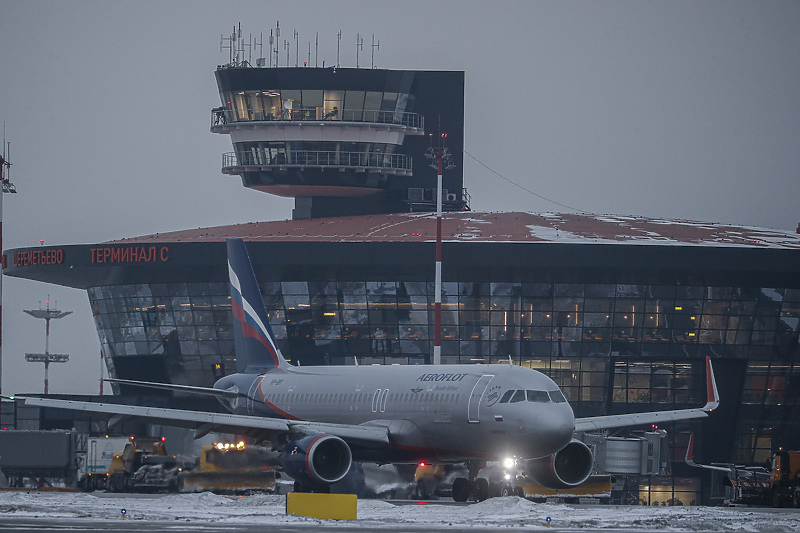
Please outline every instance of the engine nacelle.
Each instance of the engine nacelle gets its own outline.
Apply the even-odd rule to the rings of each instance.
[[[577,440],[572,440],[569,444],[553,455],[529,461],[527,466],[530,474],[543,486],[552,489],[562,489],[574,487],[586,481],[591,474],[593,466],[593,454],[586,444]]]
[[[284,469],[289,476],[301,482],[317,485],[322,484],[332,484],[343,479],[350,469],[352,462],[352,453],[345,441],[334,435],[324,434],[304,437],[288,443],[283,450],[281,457]]]

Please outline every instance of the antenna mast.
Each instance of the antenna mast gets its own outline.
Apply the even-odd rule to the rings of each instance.
[[[5,122],[3,125],[3,153],[0,157],[0,184],[2,188],[0,190],[0,254],[2,257],[2,268],[6,267],[6,258],[3,254],[2,235],[2,216],[3,212],[2,208],[4,193],[17,193],[15,186],[10,180],[10,141],[6,143]],[[2,278],[2,274],[0,271],[0,390],[2,382]]]
[[[372,42],[371,46],[372,50],[371,59],[371,68],[374,69],[375,67],[374,61],[374,57],[376,49],[379,49],[380,45],[380,41],[378,41],[376,45],[375,39],[375,35],[373,33],[372,36]]]
[[[334,65],[338,68],[340,64],[340,44],[342,36],[342,32],[343,31],[339,30],[337,36],[337,54],[336,65]]]
[[[451,151],[445,146],[447,134],[440,133],[440,146],[433,146],[433,135],[431,132],[430,137],[431,145],[425,153],[426,158],[433,160],[430,166],[437,169],[437,217],[435,275],[434,342],[432,364],[437,365],[441,364],[441,326],[442,274],[442,196],[443,166],[447,169],[454,168]]]
[[[296,54],[296,58],[295,67],[299,67],[299,34],[297,30],[295,28],[294,33],[295,42]],[[287,57],[287,67],[288,65],[288,55]]]
[[[359,51],[364,48],[363,47],[363,38],[361,38],[359,33],[357,33],[356,48],[356,68],[359,68]]]

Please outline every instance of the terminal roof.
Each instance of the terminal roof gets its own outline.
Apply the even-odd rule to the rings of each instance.
[[[800,234],[781,230],[714,223],[636,216],[511,212],[460,212],[443,214],[443,241],[448,242],[544,242],[561,243],[738,247],[760,247],[778,249],[800,249]],[[422,242],[434,240],[436,234],[435,213],[402,213],[248,223],[163,233],[123,239],[115,243],[217,242],[229,237],[240,237],[250,241],[295,242],[302,241],[347,242]]]

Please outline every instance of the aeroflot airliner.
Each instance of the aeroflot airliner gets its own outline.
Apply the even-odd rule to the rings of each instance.
[[[347,474],[353,461],[384,463],[467,463],[471,479],[460,478],[453,484],[453,497],[458,501],[487,498],[488,485],[475,477],[483,463],[511,456],[526,460],[529,472],[543,485],[559,489],[583,483],[591,473],[593,461],[591,450],[573,437],[574,432],[702,417],[719,405],[711,362],[707,361],[708,404],[701,408],[576,419],[570,406],[554,381],[540,372],[519,366],[505,365],[332,366],[302,367],[290,365],[279,351],[243,240],[229,238],[227,244],[238,373],[221,378],[210,388],[118,380],[114,381],[216,396],[231,414],[37,398],[26,398],[26,404],[144,418],[159,424],[194,428],[198,437],[213,431],[249,436],[273,444],[287,473],[296,480],[296,490],[324,491]]]

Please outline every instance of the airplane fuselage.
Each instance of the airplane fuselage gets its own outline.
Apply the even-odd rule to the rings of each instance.
[[[508,456],[528,458],[544,457],[560,450],[571,440],[574,430],[573,411],[553,381],[537,371],[517,366],[493,365],[400,365],[384,366],[283,367],[262,374],[233,374],[218,381],[214,388],[237,391],[245,395],[226,405],[233,413],[278,418],[350,425],[377,424],[389,427],[391,440],[389,448],[353,447],[354,460],[384,462],[457,462],[472,459],[493,459]],[[519,398],[508,391],[534,391]]]

